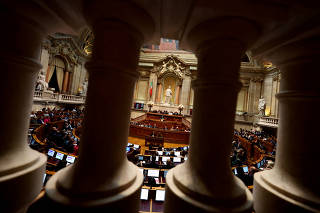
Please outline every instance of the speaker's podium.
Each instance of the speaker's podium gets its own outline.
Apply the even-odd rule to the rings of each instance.
[[[145,136],[145,146],[150,146],[150,145],[152,146],[163,147],[164,143],[164,137],[154,136]]]

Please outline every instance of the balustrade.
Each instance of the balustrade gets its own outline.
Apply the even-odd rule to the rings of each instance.
[[[86,96],[81,96],[62,94],[45,91],[34,91],[34,93],[33,97],[34,101],[46,101],[64,103],[71,103],[69,102],[83,104],[85,103]]]
[[[260,117],[259,120],[258,124],[263,125],[269,126],[273,126],[277,127],[278,125],[279,120],[278,118],[266,117]]]

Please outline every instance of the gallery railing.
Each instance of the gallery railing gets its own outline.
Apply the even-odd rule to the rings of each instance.
[[[35,91],[33,97],[34,101],[47,101],[52,102],[67,103],[80,104],[84,104],[85,102],[86,97],[85,96],[81,96],[64,94],[55,93],[51,91]]]
[[[273,127],[278,127],[279,120],[278,118],[268,117],[260,117],[258,123],[260,125],[268,126]]]

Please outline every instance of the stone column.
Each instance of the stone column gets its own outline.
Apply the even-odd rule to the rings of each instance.
[[[256,85],[254,81],[253,82],[253,78],[251,78],[249,83],[248,96],[248,112],[249,114],[253,114],[254,112],[253,106],[254,108],[255,89]]]
[[[154,102],[155,102],[156,97],[157,83],[157,75],[153,72],[150,73],[150,74],[148,90],[148,99]],[[150,98],[150,93],[151,83],[152,81],[152,95]]]
[[[29,126],[30,113],[32,109],[34,88],[38,73],[41,67],[39,59],[41,42],[45,35],[34,23],[25,18],[17,17],[7,17],[0,13],[1,20],[10,20],[3,23],[3,29],[7,29],[5,33],[1,33],[0,37],[3,42],[0,57],[0,62],[2,78],[0,86],[0,91],[2,102],[0,106],[0,115],[1,119],[0,126],[0,136],[1,140],[0,145],[0,197],[1,203],[0,208],[0,212],[24,212],[26,208],[39,193],[44,182],[42,182],[46,164],[46,156],[29,148],[27,141],[27,134]]]
[[[162,102],[161,98],[162,90],[162,84],[160,83],[157,88],[157,97],[156,101],[157,103],[161,103]]]
[[[62,88],[62,93],[66,93],[68,88],[69,76],[70,72],[66,71],[64,73],[63,85]]]
[[[276,76],[274,77],[275,83],[274,81],[275,85],[275,95],[278,93],[280,88],[279,89],[280,85],[280,73],[278,72]],[[273,113],[275,118],[278,118],[279,116],[279,102],[277,98],[275,97],[274,98],[275,100],[274,113]]]
[[[73,165],[61,170],[50,179],[46,186],[46,192],[49,198],[62,206],[63,210],[75,210],[80,209],[84,211],[103,212],[137,212],[139,207],[139,195],[141,186],[143,182],[143,176],[137,167],[127,160],[125,148],[128,140],[130,113],[135,82],[139,75],[137,69],[140,47],[144,39],[145,33],[143,34],[135,26],[129,25],[127,21],[103,18],[95,21],[91,19],[95,40],[95,44],[91,61],[86,66],[89,72],[89,84],[86,102],[86,114],[84,120],[83,133],[81,139],[79,160]],[[146,20],[138,24],[152,29],[150,16],[141,17],[142,12],[141,8],[134,17],[140,16],[141,20]],[[135,14],[130,9],[129,15]]]
[[[180,88],[180,87],[181,86],[177,86],[175,90],[175,104],[178,105],[179,103]]]
[[[165,209],[166,213],[176,212],[177,205],[180,212],[251,212],[252,204],[252,197],[250,192],[240,179],[234,176],[231,170],[230,155],[237,98],[238,91],[241,87],[239,80],[239,73],[241,56],[244,54],[248,43],[252,41],[257,35],[255,26],[246,20],[238,18],[223,18],[218,21],[209,21],[202,24],[193,29],[189,34],[188,41],[190,41],[191,47],[195,51],[198,58],[198,68],[197,79],[193,81],[194,97],[193,113],[189,157],[186,162],[170,170],[166,177],[167,183]],[[212,121],[223,120],[223,123],[217,123]],[[241,31],[246,33],[245,35],[240,33]]]
[[[272,100],[272,86],[273,80],[272,75],[268,74],[265,78],[263,84],[263,95],[262,95],[265,100],[266,104],[265,109],[265,114],[270,115]]]
[[[280,100],[276,99],[276,118],[279,118],[279,101]],[[280,72],[278,76],[277,87],[277,94],[280,90],[280,81],[281,77]]]
[[[260,99],[262,91],[261,90],[261,85],[263,81],[263,79],[259,77],[254,77],[250,79],[249,90],[249,96],[248,109],[249,107],[248,113],[251,114],[257,114],[259,113],[258,108],[258,100]]]
[[[278,90],[278,79],[277,81],[278,77],[277,76],[273,76],[272,79],[273,80],[272,83],[272,90],[271,103],[270,116],[272,117],[276,117],[276,109],[277,101],[275,96],[277,92],[278,94],[277,88]]]
[[[184,112],[182,113],[187,114],[185,113],[189,114],[189,112],[187,113],[189,106],[189,98],[191,86],[191,76],[186,74],[182,82],[181,92],[180,99],[180,104],[184,105]]]
[[[49,55],[48,51],[47,46],[43,45],[43,47],[41,49],[41,55],[40,59],[42,67],[41,70],[44,74],[46,77],[48,68],[49,60]]]
[[[320,212],[320,173],[317,167],[320,163],[319,152],[320,148],[319,137],[319,125],[320,115],[319,111],[320,101],[320,86],[319,82],[320,74],[318,70],[320,55],[319,35],[309,39],[301,40],[292,39],[293,43],[287,42],[283,45],[279,45],[268,57],[281,71],[281,78],[280,91],[277,95],[280,106],[280,121],[278,129],[278,140],[275,167],[271,170],[260,172],[255,174],[254,187],[254,196],[255,200],[254,207],[257,213],[272,212]]]

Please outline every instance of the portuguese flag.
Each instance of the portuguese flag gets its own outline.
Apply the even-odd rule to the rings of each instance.
[[[153,83],[151,80],[150,84],[150,88],[149,92],[150,98],[152,97]]]

